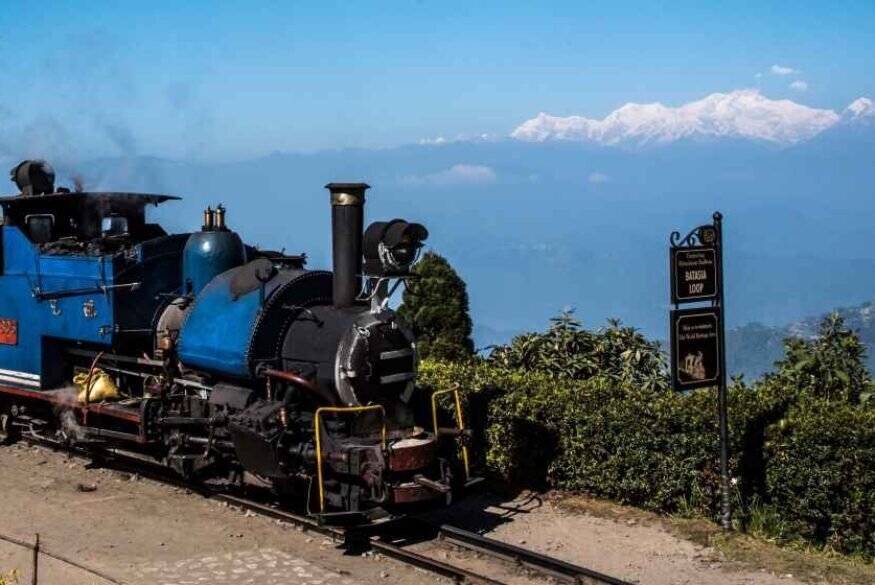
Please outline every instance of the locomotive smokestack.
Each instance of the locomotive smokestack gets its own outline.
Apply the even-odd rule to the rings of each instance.
[[[370,186],[363,183],[331,183],[325,186],[331,192],[332,218],[333,275],[333,303],[336,308],[350,307],[361,288],[363,221],[363,210],[365,199],[365,192]]]

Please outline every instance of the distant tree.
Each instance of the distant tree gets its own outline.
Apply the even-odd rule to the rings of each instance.
[[[404,292],[402,304],[397,311],[412,328],[417,338],[417,346],[420,357],[457,361],[468,359],[473,356],[472,323],[469,313],[469,304],[466,285],[445,258],[433,252],[427,252],[412,270],[419,276]]]

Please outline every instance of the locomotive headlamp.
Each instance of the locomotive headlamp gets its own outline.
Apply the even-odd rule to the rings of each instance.
[[[10,173],[12,181],[17,185],[23,195],[36,195],[49,194],[55,191],[54,183],[55,177],[55,172],[51,165],[45,161],[40,159],[23,161],[13,168]]]
[[[416,223],[410,223],[400,219],[395,219],[388,222],[375,222],[369,226],[363,237],[364,273],[370,276],[388,276],[405,274],[416,259],[417,255],[428,235],[428,231],[423,225]]]

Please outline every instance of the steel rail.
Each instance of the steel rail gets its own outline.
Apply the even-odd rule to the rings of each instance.
[[[631,585],[631,583],[565,561],[544,555],[540,553],[452,526],[444,524],[437,527],[440,538],[446,542],[511,562],[516,563],[537,572],[572,583],[603,585]]]
[[[467,583],[485,585],[508,585],[504,582],[499,581],[454,565],[442,562],[419,553],[405,549],[376,538],[370,538],[370,546],[385,555],[400,561],[452,579],[458,583]]]
[[[388,543],[375,536],[371,536],[365,541],[370,548],[398,561],[451,579],[455,582],[476,585],[506,585],[508,584],[466,569],[428,557],[422,554]],[[345,541],[350,534],[346,531],[333,527],[319,524],[311,518],[233,495],[218,492],[208,497],[223,501],[237,508],[251,511],[257,514],[293,524],[340,541]]]

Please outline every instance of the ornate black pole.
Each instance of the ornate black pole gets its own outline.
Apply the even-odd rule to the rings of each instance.
[[[670,239],[670,270],[672,310],[670,315],[671,329],[671,370],[672,384],[676,391],[689,391],[699,388],[717,388],[721,489],[721,523],[724,529],[731,530],[731,489],[729,468],[727,386],[724,319],[725,315],[722,225],[722,215],[715,211],[712,224],[698,226],[681,239],[681,232],[672,232]],[[698,305],[682,310],[679,305]],[[711,306],[703,306],[708,301]]]
[[[720,377],[718,388],[718,403],[720,454],[721,488],[722,501],[721,524],[725,530],[731,530],[732,526],[731,509],[731,486],[729,474],[728,419],[725,337],[724,325],[725,315],[724,279],[722,225],[722,216],[721,212],[715,212],[713,216],[714,226],[717,233],[717,246],[719,251],[720,265],[717,272],[718,288],[716,303],[720,309],[721,317],[719,321],[719,334],[720,342],[723,346],[719,354],[720,367],[719,365]]]

